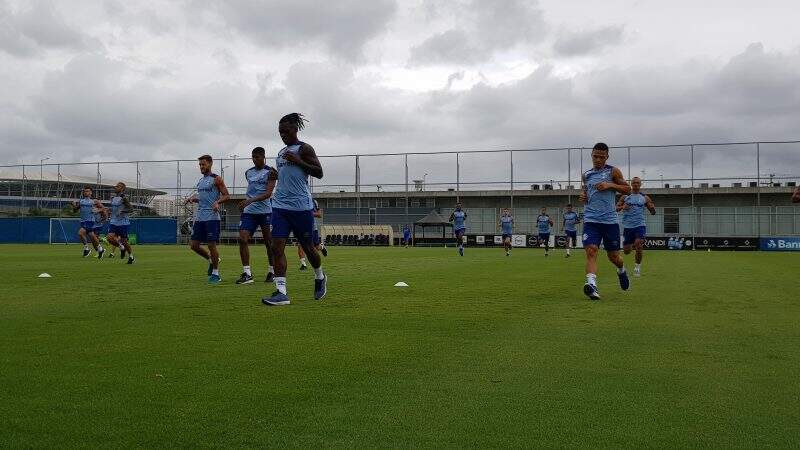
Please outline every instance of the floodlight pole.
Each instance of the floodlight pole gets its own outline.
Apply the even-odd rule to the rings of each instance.
[[[513,154],[514,154],[513,150],[509,150],[510,159],[510,208],[513,212],[514,204],[514,169]]]
[[[37,195],[37,211],[40,207],[40,203],[41,193],[43,182],[43,162],[49,160],[50,158],[49,156],[44,158],[40,159],[40,178],[39,191],[39,195]]]
[[[408,173],[408,154],[404,154],[405,176],[405,221],[404,225],[408,225],[409,217],[408,203],[409,199],[408,193],[409,187],[408,180],[409,182]]]

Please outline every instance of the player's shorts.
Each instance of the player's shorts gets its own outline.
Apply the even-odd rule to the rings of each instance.
[[[275,238],[284,239],[289,237],[290,233],[300,242],[308,243],[313,240],[314,224],[313,210],[301,211],[288,210],[279,208],[273,208],[271,219],[272,231],[272,236]]]
[[[251,237],[259,227],[265,226],[269,226],[271,222],[271,214],[262,214],[242,213],[239,224],[239,230],[245,230],[249,232]]]
[[[109,224],[109,233],[112,233],[116,236],[122,239],[127,239],[128,235],[129,225],[119,225]]]
[[[94,232],[94,228],[95,226],[93,221],[81,221],[80,224],[80,228],[83,228],[86,232],[90,232],[92,233]]]
[[[572,238],[573,240],[577,241],[577,230],[571,230],[573,231],[567,230],[565,230],[565,233],[568,238]]]
[[[211,220],[209,221],[195,221],[190,239],[204,243],[218,243],[220,234],[220,220]]]
[[[502,240],[505,241],[507,239],[511,239],[512,237],[512,235],[510,234],[502,234]]]
[[[321,245],[321,238],[319,232],[319,230],[315,229],[314,228],[312,235],[312,241],[315,247]]]
[[[608,224],[589,222],[585,222],[583,229],[583,246],[586,247],[591,245],[598,246],[602,243],[605,250],[610,251],[616,251],[620,249],[620,236],[618,224]]]
[[[458,236],[465,234],[466,230],[465,228],[456,228],[458,229],[454,229],[454,233],[457,237]]]
[[[623,233],[623,245],[625,246],[632,245],[638,239],[646,239],[646,226],[638,226],[640,227],[628,228],[624,228]]]
[[[107,228],[105,224],[98,224],[96,221],[95,224],[93,231],[97,236],[99,236],[104,233]]]
[[[548,242],[549,244],[550,234],[550,233],[539,233],[538,236],[539,241]]]

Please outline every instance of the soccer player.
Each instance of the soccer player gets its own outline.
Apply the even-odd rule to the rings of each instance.
[[[314,220],[314,229],[313,231],[312,242],[316,250],[326,257],[327,257],[327,250],[321,240],[318,218],[319,219],[323,217],[322,211],[316,200],[313,200],[314,206],[313,212]],[[306,255],[298,241],[297,245],[298,255],[301,265],[299,270],[303,271],[307,269]]]
[[[98,198],[98,203],[92,208],[94,223],[94,227],[93,231],[99,242],[102,234],[105,222],[109,219],[109,215],[108,211]]]
[[[462,210],[462,205],[460,201],[456,205],[455,209],[450,216],[449,221],[453,223],[453,231],[457,241],[459,254],[464,257],[464,248],[463,239],[466,229],[466,222],[467,216],[466,212]]]
[[[114,187],[116,195],[111,199],[111,214],[110,225],[108,235],[108,241],[112,246],[121,248],[120,259],[124,259],[126,252],[128,256],[127,264],[133,264],[135,260],[131,247],[128,241],[128,230],[130,223],[128,215],[133,209],[131,204],[125,193],[126,186],[123,182],[119,182]]]
[[[222,281],[219,272],[219,253],[217,247],[219,241],[221,216],[219,212],[220,206],[230,197],[227,188],[221,177],[211,171],[213,163],[212,156],[204,155],[198,158],[198,164],[202,176],[196,186],[197,193],[192,196],[186,201],[198,204],[195,214],[195,219],[189,245],[192,250],[209,262],[207,274],[209,284],[217,284]],[[207,243],[208,250],[201,247],[201,243]]]
[[[586,283],[584,287],[584,293],[591,299],[595,300],[601,298],[596,284],[597,272],[597,256],[601,242],[607,253],[608,258],[617,268],[620,286],[624,291],[629,288],[629,281],[619,249],[619,240],[620,236],[615,197],[617,192],[624,195],[630,194],[630,188],[620,169],[606,164],[609,156],[609,147],[604,143],[596,143],[591,151],[593,167],[582,175],[583,189],[579,198],[586,205],[584,210],[583,245],[587,256],[586,271]]]
[[[551,228],[554,224],[553,220],[549,216],[546,211],[546,207],[542,207],[540,213],[537,219],[538,236],[539,240],[544,242],[545,248],[545,256],[549,256],[549,243]]]
[[[411,231],[408,225],[409,224],[405,224],[403,228],[403,242],[405,247],[408,248],[411,242]]]
[[[631,193],[620,198],[616,208],[618,212],[623,211],[622,223],[623,225],[623,250],[626,255],[630,254],[632,250],[635,250],[635,265],[634,276],[639,277],[641,273],[641,264],[643,256],[643,248],[646,237],[646,223],[644,213],[645,208],[653,215],[657,214],[655,207],[650,197],[641,193],[641,179],[635,176],[631,181]]]
[[[287,293],[286,277],[287,265],[285,251],[286,241],[291,233],[296,237],[308,258],[315,273],[314,298],[320,300],[325,297],[327,290],[327,278],[321,266],[321,258],[313,244],[314,206],[308,183],[309,175],[320,180],[323,176],[323,170],[313,146],[298,140],[298,132],[304,129],[306,120],[300,113],[291,113],[281,118],[278,125],[278,130],[282,140],[286,146],[278,154],[276,161],[279,181],[272,198],[272,244],[275,266],[275,280],[276,290],[271,296],[261,299],[264,304],[273,306],[290,305],[290,300]]]
[[[570,250],[577,245],[577,224],[580,223],[580,217],[573,209],[573,204],[566,204],[566,211],[563,215],[563,226],[567,238],[566,247],[566,252],[565,257],[570,257]]]
[[[798,186],[795,190],[792,197],[792,202],[795,203],[800,203],[800,186]]]
[[[74,211],[80,211],[80,220],[79,237],[84,246],[83,253],[83,257],[88,257],[91,252],[89,245],[90,242],[92,246],[97,252],[98,258],[102,258],[105,251],[100,243],[98,238],[94,231],[94,210],[98,209],[103,207],[99,200],[92,198],[92,189],[89,187],[85,187],[82,194],[82,198],[78,201],[72,203]]]
[[[265,151],[263,147],[257,147],[252,150],[251,155],[253,166],[246,171],[245,175],[248,185],[245,199],[239,203],[239,207],[242,212],[239,225],[239,248],[240,256],[243,267],[243,272],[235,284],[253,284],[253,278],[250,264],[249,241],[254,234],[257,228],[261,229],[268,260],[268,269],[265,282],[274,282],[274,274],[273,257],[271,249],[271,234],[270,225],[272,209],[269,200],[273,193],[277,180],[277,171],[266,164]]]
[[[500,223],[502,235],[503,244],[506,254],[506,256],[510,256],[510,252],[512,245],[511,241],[513,232],[513,225],[514,219],[510,212],[508,208],[504,208],[500,219]]]

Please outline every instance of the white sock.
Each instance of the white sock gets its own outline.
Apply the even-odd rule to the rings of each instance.
[[[251,269],[252,268],[248,265],[249,266],[243,266],[243,270],[246,275],[251,276],[252,276]]]
[[[275,277],[274,279],[276,288],[280,293],[285,294],[287,293],[286,284],[286,277]]]
[[[129,254],[129,258],[132,259],[134,258],[134,256],[132,252],[130,253]]]
[[[566,253],[567,254],[569,255],[570,253],[570,248],[568,247],[567,246]]]
[[[306,260],[305,258],[301,258],[301,265],[305,266],[306,264]]]
[[[102,252],[103,250],[103,249],[102,245],[98,245],[98,252]]]
[[[212,275],[220,276],[219,275],[219,270],[217,269],[213,269],[212,271]]]
[[[622,274],[626,272],[624,265],[623,267],[617,269],[617,272],[620,274]]]
[[[268,273],[270,273],[274,274],[274,266],[270,265],[269,267],[268,265]]]
[[[635,264],[635,267],[636,271],[640,271],[641,267],[641,266],[640,262],[639,264]]]
[[[321,280],[324,278],[324,274],[321,266],[318,268],[314,268],[315,278],[317,280]]]
[[[89,245],[87,244],[85,244],[84,247],[85,250],[89,250]]]
[[[593,286],[596,286],[596,274],[590,273],[586,275],[587,281],[587,283]]]

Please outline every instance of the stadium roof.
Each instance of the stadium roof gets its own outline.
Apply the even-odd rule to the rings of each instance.
[[[47,182],[56,182],[77,184],[93,186],[98,185],[96,177],[92,177],[61,173],[59,179],[59,174],[45,171],[41,172],[41,177],[38,169],[31,173],[26,174],[25,181],[34,183],[42,181]],[[22,182],[23,178],[20,170],[13,170],[6,168],[0,168],[0,181],[15,181]],[[109,177],[105,180],[101,180],[100,186],[113,186],[118,182],[122,181],[129,188],[136,189],[136,181]],[[162,192],[151,186],[145,184],[140,181],[138,189],[149,190],[157,192]]]

